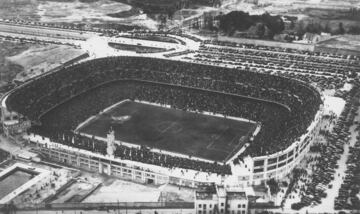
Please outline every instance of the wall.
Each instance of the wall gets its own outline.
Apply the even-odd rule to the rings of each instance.
[[[299,141],[295,142],[285,150],[268,156],[257,157],[253,158],[254,164],[252,167],[254,171],[252,179],[252,184],[259,184],[264,181],[272,178],[279,179],[285,176],[290,173],[295,166],[302,160],[309,150],[313,142],[318,134],[320,129],[321,121],[323,110],[320,110],[317,114],[313,122],[310,126],[307,133],[303,135]],[[262,169],[264,170],[260,172],[256,171]]]

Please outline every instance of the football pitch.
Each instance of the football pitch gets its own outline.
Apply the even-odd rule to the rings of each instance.
[[[115,139],[125,142],[159,149],[205,159],[221,162],[226,161],[230,156],[241,148],[245,142],[243,139],[254,131],[256,124],[252,123],[197,113],[190,112],[158,106],[130,101],[125,101],[108,111],[98,116],[93,120],[78,130],[81,133],[97,136],[105,138],[111,127],[115,132]]]

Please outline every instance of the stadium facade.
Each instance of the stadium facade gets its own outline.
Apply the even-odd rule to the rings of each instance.
[[[282,115],[277,110],[285,111],[290,110],[283,115],[294,114],[294,109],[288,106],[286,102],[290,103],[282,97],[277,100],[267,100],[262,97],[262,89],[252,98],[238,94],[226,93],[227,88],[223,89],[220,95],[216,94],[208,84],[204,84],[195,74],[191,83],[197,87],[189,87],[190,83],[185,81],[187,73],[186,69],[195,66],[200,66],[194,69],[204,69],[212,79],[219,68],[211,66],[197,65],[188,63],[172,64],[177,62],[154,59],[131,57],[121,57],[95,60],[71,67],[39,77],[10,92],[2,99],[2,117],[3,127],[9,135],[20,132],[27,128],[31,119],[33,126],[26,136],[29,142],[34,143],[43,157],[68,165],[140,182],[159,184],[169,183],[183,186],[196,187],[203,183],[213,183],[230,187],[244,186],[258,184],[272,178],[280,178],[286,176],[303,158],[320,130],[322,114],[322,102],[319,92],[310,86],[298,81],[277,77],[256,74],[247,81],[253,81],[254,89],[261,82],[270,81],[274,91],[278,90],[277,94],[286,93],[281,91],[282,87],[290,87],[283,90],[295,93],[300,92],[293,98],[296,102],[306,105],[305,98],[312,100],[314,115],[306,115],[302,112],[298,113],[300,118],[310,118],[305,132],[293,138],[282,147],[275,145],[276,141],[260,142],[260,152],[247,152],[255,151],[253,147],[259,142],[250,138],[236,153],[224,163],[208,163],[198,162],[191,157],[172,158],[176,162],[175,166],[169,166],[169,159],[172,155],[168,153],[159,155],[147,148],[129,148],[117,142],[112,134],[108,135],[105,141],[93,139],[84,139],[79,136],[68,136],[57,131],[67,125],[61,126],[61,115],[57,115],[58,108],[70,109],[73,104],[65,106],[78,95],[86,92],[90,98],[91,93],[105,93],[108,89],[103,85],[108,84],[106,78],[114,79],[114,70],[131,70],[130,74],[122,73],[120,78],[133,78],[154,81],[154,78],[167,84],[160,87],[162,83],[158,83],[154,86],[150,83],[142,81],[134,83],[116,82],[116,87],[122,84],[124,88],[136,88],[135,92],[131,91],[126,95],[132,99],[139,99],[159,93],[163,93],[164,86],[169,87],[173,94],[192,96],[192,93],[207,93],[204,97],[209,96],[209,100],[216,99],[220,96],[229,96],[227,100],[222,100],[225,104],[234,105],[233,100],[240,99],[244,107],[234,107],[240,111],[247,111],[247,109],[261,109],[260,105],[267,105],[276,116]],[[151,70],[159,67],[161,63],[166,63],[181,72],[184,79],[179,81],[162,77]],[[237,72],[252,75],[243,71],[221,68],[224,76],[224,82],[229,85],[242,83],[234,83],[233,79]],[[68,72],[77,72],[78,77],[69,77],[71,82],[61,88],[57,88],[55,81]],[[255,121],[261,117],[250,112],[248,114],[250,118],[235,112],[236,116]],[[105,60],[109,71],[96,72],[100,69],[105,69],[101,65]],[[280,148],[267,152],[262,152],[268,142],[268,147]],[[89,81],[92,83],[81,88],[82,82]],[[257,102],[256,108],[245,102]],[[141,66],[140,72],[136,73],[135,66]],[[50,130],[48,126],[52,126],[51,123],[58,123]],[[44,87],[44,83],[56,85]],[[203,168],[196,168],[196,164],[201,164]],[[78,115],[75,111],[73,116],[76,120]],[[77,122],[76,126],[83,121],[68,120]],[[149,162],[148,157],[156,159]],[[189,103],[184,106],[192,108]],[[147,76],[141,73],[152,73]],[[176,163],[184,161],[188,164]],[[102,80],[106,84],[99,84]],[[203,102],[210,102],[204,98]],[[83,68],[89,68],[85,72]],[[46,87],[50,90],[41,89]],[[35,92],[31,92],[35,87]],[[137,63],[146,63],[141,65]],[[301,93],[305,94],[303,98]]]
[[[308,129],[308,132],[302,136],[301,136],[299,140],[292,143],[289,147],[282,151],[277,152],[269,155],[264,156],[250,157],[246,159],[243,165],[250,166],[250,172],[249,177],[243,176],[238,179],[245,181],[249,181],[248,184],[258,184],[264,181],[272,178],[279,179],[284,177],[289,174],[294,167],[298,164],[309,151],[310,147],[315,139],[318,135],[321,127],[321,121],[323,110],[319,110],[313,122]]]

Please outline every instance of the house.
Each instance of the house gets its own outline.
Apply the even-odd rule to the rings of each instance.
[[[246,195],[245,191],[241,191],[227,190],[222,186],[218,186],[214,184],[205,185],[199,186],[195,193],[195,209],[197,214],[248,214],[248,199]]]

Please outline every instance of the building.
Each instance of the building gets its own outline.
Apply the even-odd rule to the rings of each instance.
[[[248,200],[245,192],[243,191],[239,192],[235,191],[228,191],[226,192],[227,204],[227,213],[232,214],[246,214],[248,209]]]
[[[321,36],[319,34],[311,33],[305,33],[303,37],[303,39],[305,42],[306,43],[316,43],[320,41]]]
[[[219,186],[212,183],[213,184],[199,186],[195,193],[195,209],[197,214],[213,214],[217,213],[222,214],[248,214],[248,199],[244,191],[234,191],[226,190],[223,186]]]
[[[27,131],[31,126],[31,122],[23,117],[22,117],[15,112],[9,111],[5,108],[2,108],[1,111],[2,129],[5,135],[5,136],[10,137],[13,135],[19,134]]]

